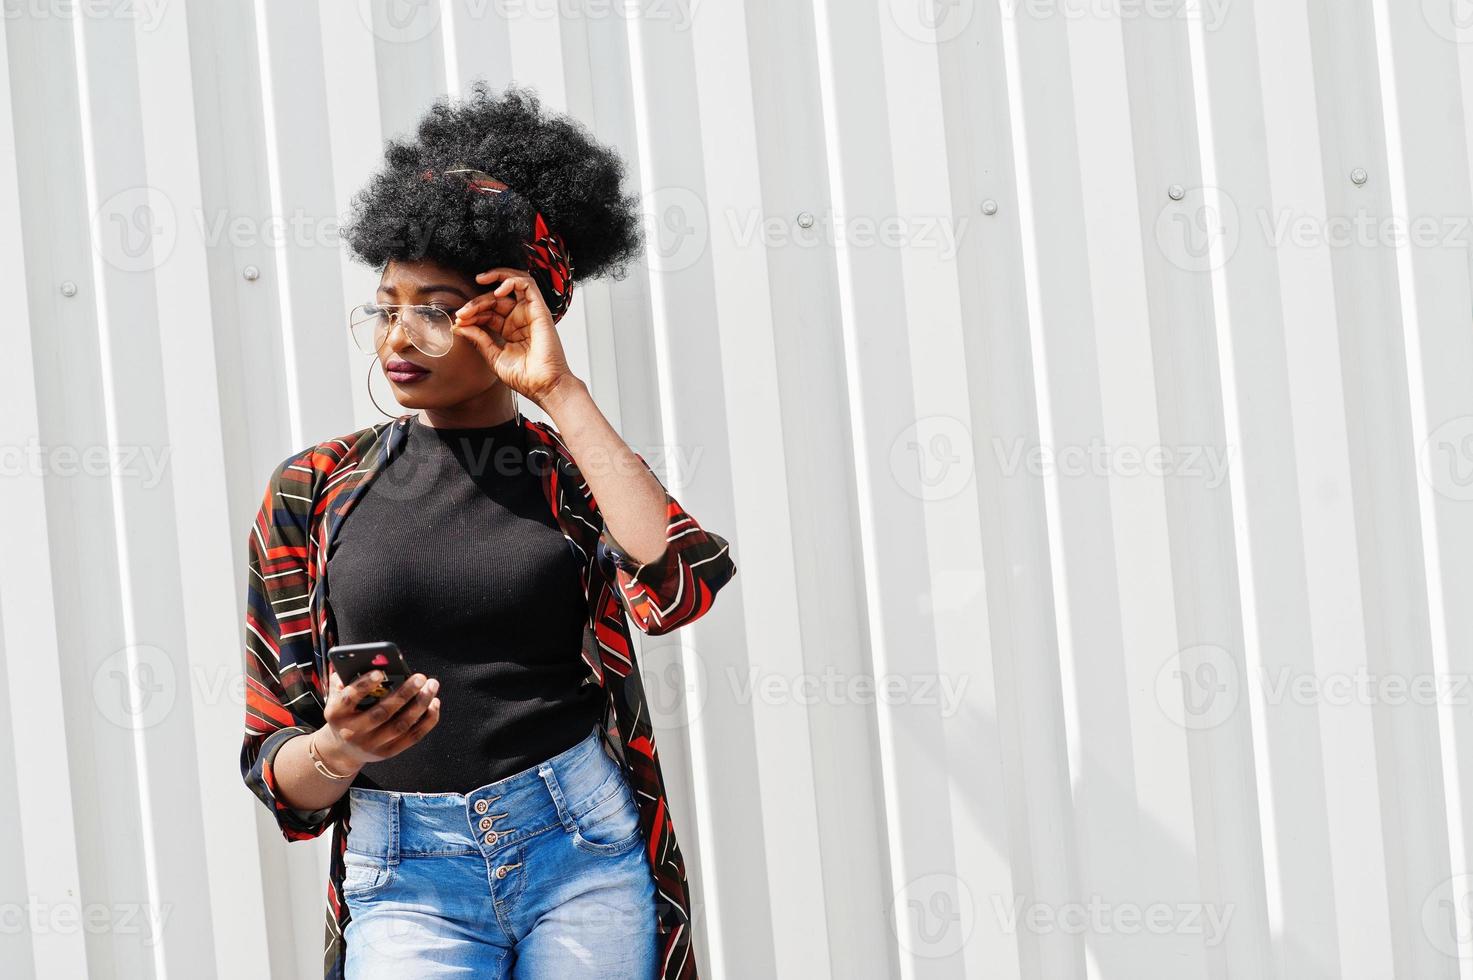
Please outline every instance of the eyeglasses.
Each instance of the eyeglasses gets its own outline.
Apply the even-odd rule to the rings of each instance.
[[[453,330],[454,314],[440,307],[424,305],[386,305],[370,303],[354,307],[349,314],[350,333],[357,347],[366,354],[377,354],[384,346],[388,336],[396,323],[403,325],[412,345],[423,354],[433,357],[445,356],[450,350],[454,339]]]

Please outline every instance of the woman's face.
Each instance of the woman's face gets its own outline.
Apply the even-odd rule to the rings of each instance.
[[[438,357],[426,355],[412,344],[406,326],[399,322],[379,339],[377,357],[398,402],[407,409],[446,409],[479,397],[501,383],[475,346],[461,336],[454,337],[448,352]],[[453,320],[457,309],[485,290],[470,277],[430,260],[391,261],[383,273],[375,301],[382,305],[418,305],[439,307]]]

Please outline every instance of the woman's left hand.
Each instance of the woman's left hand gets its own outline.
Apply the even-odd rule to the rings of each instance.
[[[572,376],[551,314],[534,279],[524,270],[500,267],[477,274],[476,280],[482,284],[501,280],[493,290],[475,297],[458,311],[453,331],[476,345],[501,382],[540,406],[543,400],[560,382]]]

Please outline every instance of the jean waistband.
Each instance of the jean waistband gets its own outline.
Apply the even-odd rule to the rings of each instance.
[[[571,747],[534,766],[466,793],[418,793],[350,787],[347,850],[395,863],[402,856],[490,852],[510,846],[558,825],[572,832],[579,817],[623,788],[624,773],[605,747],[599,727]]]

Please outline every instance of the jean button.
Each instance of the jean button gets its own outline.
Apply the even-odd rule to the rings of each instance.
[[[488,802],[484,799],[478,799],[474,805],[475,811],[479,814],[485,814],[489,806]]]
[[[483,831],[487,830],[491,827],[492,821],[490,817],[484,817],[478,822],[479,829]]]
[[[491,831],[486,834],[484,839],[486,843],[494,845],[497,841],[499,836],[496,831]]]

